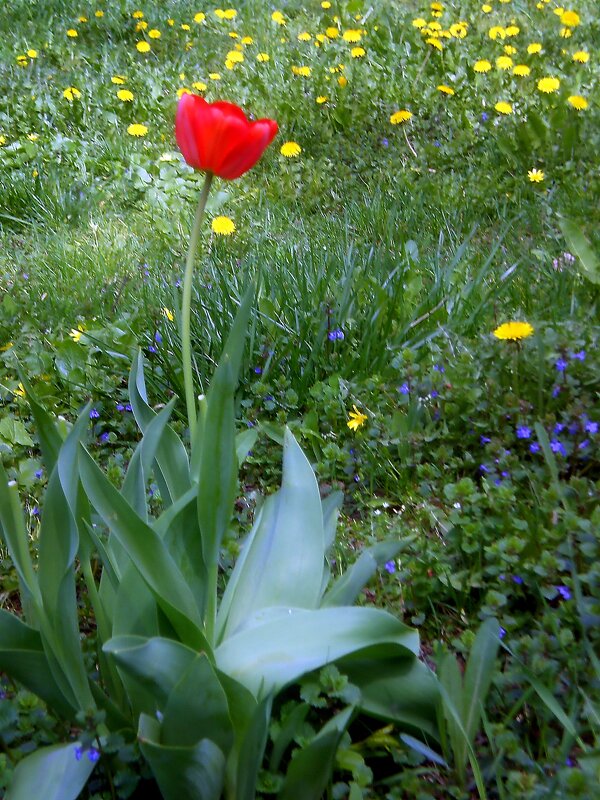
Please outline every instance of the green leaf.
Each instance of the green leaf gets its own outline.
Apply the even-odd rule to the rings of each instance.
[[[258,436],[258,429],[254,427],[238,433],[235,438],[235,447],[238,464],[242,464],[245,460],[255,444]]]
[[[394,557],[403,548],[403,544],[400,540],[381,542],[368,549],[363,550],[356,562],[338,579],[324,597],[321,605],[325,607],[349,605],[355,602],[359,594],[378,568]]]
[[[218,616],[218,638],[229,636],[243,625],[246,620],[261,609],[276,606],[315,608],[319,603],[324,565],[324,545],[323,516],[318,486],[313,470],[290,431],[286,429],[282,487],[277,493],[267,498],[230,577]]]
[[[449,745],[454,761],[455,767],[459,776],[459,780],[464,781],[465,770],[467,759],[467,747],[469,742],[464,731],[464,724],[463,713],[465,705],[463,690],[463,681],[458,661],[452,653],[444,653],[439,660],[437,673],[442,691],[443,704],[441,710],[443,716],[440,720],[440,729],[444,731],[443,742],[445,746]],[[442,728],[445,720],[445,729]]]
[[[28,626],[14,615],[0,608],[0,670],[7,673],[11,678],[20,682],[65,718],[70,719],[74,714],[74,707],[69,703],[53,678],[39,632]]]
[[[312,707],[307,703],[298,703],[290,712],[282,723],[281,728],[274,739],[272,750],[269,762],[269,772],[278,772],[281,762],[286,751],[301,729],[306,718]]]
[[[141,752],[148,762],[165,800],[219,800],[223,787],[225,768],[225,757],[216,744],[208,739],[203,739],[189,747],[171,747],[160,744],[160,723],[146,715],[141,715],[138,733]]]
[[[581,274],[594,284],[600,285],[600,261],[582,230],[573,220],[559,219],[559,225],[569,248],[573,254],[577,256],[577,265],[580,269]]]
[[[259,771],[263,762],[268,733],[272,704],[272,695],[267,695],[261,702],[254,706],[250,717],[241,737],[236,743],[236,748],[232,757],[234,761],[231,772],[235,777],[235,786],[230,786],[228,781],[228,795],[236,800],[256,800],[256,788]],[[228,764],[228,776],[230,772]]]
[[[352,706],[336,715],[326,724],[311,742],[294,755],[289,766],[282,789],[279,795],[280,800],[320,800],[331,778],[336,752],[341,738],[349,724],[354,710]]]
[[[323,526],[324,534],[324,540],[325,550],[328,551],[333,544],[335,538],[339,511],[343,504],[344,494],[340,491],[333,491],[326,497],[322,501]]]
[[[474,640],[467,664],[464,679],[463,702],[463,714],[464,726],[468,739],[472,745],[481,723],[481,715],[494,673],[497,655],[500,643],[500,627],[498,621],[493,618],[489,618],[480,627]]]
[[[95,767],[95,763],[90,761],[85,754],[78,760],[75,753],[80,744],[76,742],[38,749],[18,763],[9,788],[5,796],[5,800],[30,800],[37,797],[47,800],[77,800]]]
[[[202,622],[193,595],[165,545],[155,531],[140,519],[131,507],[107,478],[84,448],[80,450],[79,464],[81,479],[90,500],[114,535],[129,556],[155,596],[157,601],[183,641],[200,648],[205,644],[201,629]]]
[[[22,422],[9,415],[0,420],[0,438],[10,445],[21,445],[25,447],[32,447],[34,443]]]
[[[253,618],[247,621],[243,629],[220,644],[215,653],[217,667],[244,685],[257,697],[276,693],[285,686],[307,673],[359,650],[377,644],[394,644],[409,652],[418,653],[418,634],[386,612],[368,608],[344,608],[308,610],[295,608],[272,608],[257,612]]]
[[[39,402],[21,365],[17,363],[17,370],[22,384],[25,390],[27,397],[36,425],[36,434],[39,440],[45,464],[48,472],[51,472],[55,465],[62,442],[62,438],[52,418]]]
[[[418,739],[405,733],[400,734],[400,739],[412,749],[422,755],[427,759],[448,769],[448,764],[440,755]]]

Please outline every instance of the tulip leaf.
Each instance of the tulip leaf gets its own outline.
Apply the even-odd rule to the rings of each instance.
[[[481,716],[487,694],[489,690],[494,672],[498,650],[500,645],[500,627],[498,621],[493,618],[489,618],[480,626],[472,646],[464,675],[463,712],[464,727],[469,741],[472,745],[481,722]]]
[[[20,761],[15,769],[10,786],[5,796],[5,800],[30,800],[36,796],[46,800],[76,800],[85,786],[95,766],[95,762],[91,761],[85,754],[78,758],[79,743],[75,743],[55,745],[38,749]]]
[[[348,726],[354,711],[354,707],[349,707],[338,714],[328,721],[314,739],[307,745],[294,755],[289,766],[282,789],[278,796],[280,800],[320,800],[330,779],[337,749],[341,738]]]
[[[40,444],[45,465],[50,474],[57,460],[62,443],[62,439],[54,421],[38,400],[24,371],[17,361],[17,370],[36,424],[36,434]]]
[[[298,608],[316,608],[319,602],[324,566],[324,547],[323,514],[317,481],[310,464],[290,431],[286,430],[284,450],[282,487],[277,493],[267,498],[230,577],[219,612],[218,629],[220,637],[225,637],[242,627],[246,619],[264,608],[287,605]]]
[[[576,223],[571,220],[565,219],[560,219],[559,224],[562,233],[570,249],[577,257],[577,264],[580,269],[581,274],[594,284],[600,285],[600,261],[581,228]]]
[[[258,437],[258,429],[254,427],[238,433],[235,438],[235,447],[238,464],[242,464],[246,459],[253,446],[254,446]]]
[[[214,742],[206,738],[199,741],[191,746],[167,746],[160,743],[160,725],[155,719],[143,714],[140,717],[138,736],[142,753],[148,762],[159,787],[164,800],[219,800],[223,788],[225,769],[225,756]]]
[[[257,612],[241,631],[223,641],[215,651],[217,667],[244,685],[258,698],[276,692],[303,675],[359,650],[378,644],[394,644],[399,646],[402,652],[418,654],[418,633],[386,612],[369,608],[350,608],[345,607],[309,610],[294,608],[273,608]]]

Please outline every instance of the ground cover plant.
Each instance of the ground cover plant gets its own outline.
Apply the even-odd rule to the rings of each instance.
[[[282,442],[310,472],[290,436],[300,444],[318,478],[328,533],[338,530],[325,557],[331,586],[360,602],[347,618],[378,609],[420,634],[419,668],[436,681],[437,716],[419,724],[367,698],[360,668],[345,661],[301,673],[273,699],[245,790],[250,796],[381,797],[593,797],[600,779],[598,625],[598,168],[598,20],[594,3],[521,2],[239,2],[233,9],[193,3],[80,3],[56,0],[39,5],[9,0],[0,19],[0,290],[0,451],[3,467],[2,619],[39,653],[40,636],[57,685],[37,681],[6,662],[0,718],[0,781],[18,792],[27,757],[51,745],[77,773],[82,797],[160,796],[189,789],[168,785],[160,747],[189,748],[202,738],[178,725],[177,701],[192,708],[198,669],[216,687],[209,663],[196,663],[166,709],[171,683],[152,684],[160,716],[132,677],[135,647],[101,648],[124,629],[104,613],[116,559],[104,537],[110,509],[124,496],[149,528],[166,529],[173,498],[152,461],[162,436],[198,469],[190,427],[194,392],[236,417],[240,476],[213,560],[221,603],[241,570],[240,544],[280,495]],[[251,172],[233,181],[215,180],[198,238],[201,257],[191,284],[191,354],[186,350],[185,251],[204,177],[174,134],[175,108],[186,93],[234,102],[255,118],[276,119],[280,133]],[[220,645],[193,639],[193,607],[153,586],[159,640],[217,654]],[[214,373],[248,286],[255,286],[245,338],[237,339],[238,387],[224,404],[223,371]],[[230,787],[244,726],[215,701]],[[74,504],[76,440],[84,441],[106,480],[84,458],[81,479],[99,516],[87,516]],[[80,522],[68,552],[54,552],[53,503]],[[299,782],[317,762],[326,765],[310,791]],[[67,583],[72,601],[66,619],[55,613]],[[342,490],[345,497],[337,526],[331,514]],[[70,625],[71,638],[54,645],[56,632]],[[36,582],[49,592],[36,610]],[[220,755],[206,744],[216,775]],[[190,582],[194,570],[172,557]]]

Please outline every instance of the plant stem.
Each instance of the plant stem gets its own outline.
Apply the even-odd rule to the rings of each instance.
[[[186,406],[191,440],[194,440],[196,428],[196,403],[192,365],[191,342],[191,297],[194,259],[207,200],[213,177],[212,172],[207,172],[196,212],[193,229],[191,234],[184,276],[181,318],[182,358]]]

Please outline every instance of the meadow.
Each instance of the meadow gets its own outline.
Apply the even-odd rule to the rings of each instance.
[[[556,0],[375,0],[239,1],[231,9],[185,1],[5,0],[0,16],[0,782],[7,800],[42,795],[60,800],[124,798],[394,800],[595,798],[600,784],[600,444],[599,366],[600,207],[599,18],[595,0],[560,6]],[[234,180],[214,179],[197,245],[188,337],[185,311],[186,255],[204,177],[182,154],[173,128],[179,102],[188,94],[235,103],[253,120],[277,120],[278,134],[252,169]],[[185,342],[192,343],[193,394],[201,394],[197,424],[190,412]],[[295,620],[278,619],[284,605]]]

